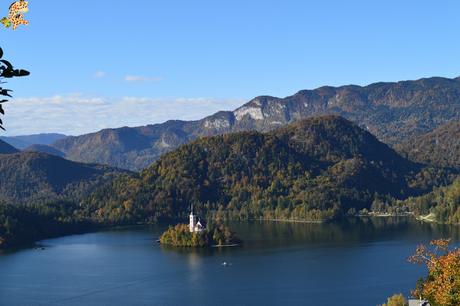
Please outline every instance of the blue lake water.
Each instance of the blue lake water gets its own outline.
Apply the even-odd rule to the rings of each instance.
[[[181,250],[162,247],[153,242],[165,228],[161,226],[126,228],[81,235],[70,236],[43,241],[44,250],[32,248],[8,252],[0,254],[0,305],[255,305],[376,305],[385,301],[387,296],[400,292],[408,295],[419,277],[426,273],[422,267],[410,264],[405,259],[414,251],[417,244],[441,237],[453,237],[454,241],[459,241],[460,228],[421,223],[410,219],[375,219],[353,219],[335,223],[319,224],[261,222],[233,223],[230,225],[245,242],[243,247],[206,250]]]

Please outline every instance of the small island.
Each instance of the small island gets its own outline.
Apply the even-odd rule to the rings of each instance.
[[[225,225],[221,224],[210,225],[206,227],[199,221],[193,213],[193,207],[191,210],[189,225],[185,224],[179,224],[175,226],[170,226],[160,237],[159,242],[164,245],[179,247],[217,247],[236,246],[240,245],[242,241]]]

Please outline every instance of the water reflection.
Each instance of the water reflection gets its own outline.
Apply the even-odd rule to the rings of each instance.
[[[150,304],[171,305],[197,304],[204,305],[225,305],[258,304],[269,305],[292,304],[335,305],[339,296],[344,306],[374,305],[384,302],[386,297],[396,292],[408,294],[424,271],[418,266],[407,263],[406,259],[415,249],[416,245],[441,237],[451,237],[458,242],[460,238],[460,227],[422,223],[410,218],[352,218],[343,221],[323,224],[269,222],[236,222],[228,224],[244,241],[243,246],[235,248],[193,249],[165,247],[158,245],[155,241],[167,225],[125,228],[104,232],[58,238],[43,242],[47,247],[43,252],[32,248],[0,255],[0,305],[34,305],[56,301],[61,305],[140,305]],[[223,261],[232,265],[222,266]]]
[[[434,239],[444,237],[449,237],[456,241],[460,240],[460,227],[426,223],[420,222],[412,218],[405,217],[385,218],[379,218],[352,218],[344,220],[340,222],[333,222],[320,224],[316,223],[299,223],[256,221],[248,223],[232,223],[231,226],[237,233],[244,233],[245,237],[245,247],[252,247],[281,246],[303,244],[318,245],[331,244],[338,245],[342,244],[365,243],[384,241],[397,239],[402,240],[426,242],[427,238]],[[251,229],[257,226],[257,232]]]

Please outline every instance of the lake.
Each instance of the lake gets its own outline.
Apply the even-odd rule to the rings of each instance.
[[[419,277],[424,276],[424,268],[406,262],[406,258],[414,252],[416,245],[441,237],[453,237],[454,241],[459,241],[460,228],[422,223],[408,218],[345,219],[341,222],[322,224],[259,222],[235,223],[229,224],[246,243],[240,247],[205,250],[189,250],[165,248],[153,242],[166,226],[136,227],[115,229],[108,231],[63,237],[40,242],[44,249],[29,248],[0,254],[0,305],[246,305],[374,305],[384,302],[389,295],[402,292],[407,296]]]

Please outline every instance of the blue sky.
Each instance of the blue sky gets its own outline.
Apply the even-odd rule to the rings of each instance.
[[[458,36],[460,25],[460,1],[330,1],[248,1],[176,1],[139,0],[135,1],[108,0],[90,1],[29,0],[30,12],[25,15],[31,24],[16,31],[1,29],[0,41],[6,57],[17,66],[31,71],[31,77],[10,81],[8,86],[14,89],[16,98],[7,108],[6,126],[8,135],[51,131],[78,134],[97,130],[102,128],[162,122],[168,119],[197,119],[221,109],[231,109],[257,95],[288,96],[302,89],[309,89],[324,85],[367,84],[378,81],[393,81],[433,76],[455,77],[460,75],[460,40]],[[0,12],[5,15],[10,1],[0,0]],[[52,111],[52,123],[46,115],[46,110]],[[34,110],[33,103],[41,108]],[[115,109],[126,115],[116,114]]]

